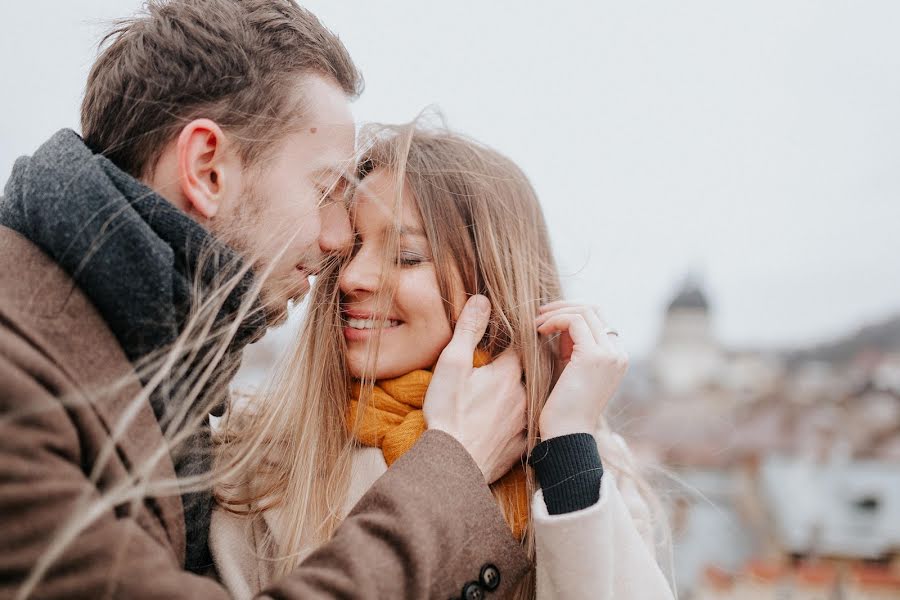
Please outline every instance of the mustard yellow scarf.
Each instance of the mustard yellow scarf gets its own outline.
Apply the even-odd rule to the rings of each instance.
[[[425,395],[433,373],[429,370],[417,370],[396,378],[376,381],[370,401],[364,403],[364,412],[359,420],[361,388],[359,382],[353,382],[347,418],[347,423],[351,432],[359,421],[354,437],[364,446],[381,448],[388,467],[413,446],[427,428],[422,409]],[[491,486],[493,492],[504,513],[505,518],[518,540],[524,535],[528,517],[528,504],[525,468],[517,465]],[[475,354],[473,363],[476,368],[488,364],[489,356],[479,349]]]

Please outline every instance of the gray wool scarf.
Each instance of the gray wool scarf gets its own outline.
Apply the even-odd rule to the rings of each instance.
[[[189,314],[193,290],[214,285],[243,267],[239,256],[184,213],[100,154],[94,154],[73,130],[63,129],[56,133],[31,156],[18,159],[0,202],[0,223],[22,234],[46,253],[68,273],[97,308],[133,364],[175,343]],[[199,571],[211,565],[207,543],[211,506],[210,494],[184,494],[187,547],[186,568]],[[242,347],[260,336],[266,327],[262,311],[255,310],[240,326],[227,355],[207,392],[224,395],[223,387],[238,366]],[[203,427],[172,457],[179,477],[208,471],[211,457],[208,427]],[[164,431],[169,418],[180,407],[171,405],[178,400],[168,395],[180,382],[168,381],[152,394],[150,403]],[[226,299],[218,314],[219,323],[234,317],[254,280],[249,271]],[[197,404],[210,406],[210,395],[202,395]],[[196,373],[190,364],[185,372]]]

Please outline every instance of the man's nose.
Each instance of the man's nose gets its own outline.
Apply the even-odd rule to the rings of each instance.
[[[342,253],[350,248],[353,240],[353,233],[347,208],[343,202],[330,202],[320,208],[321,228],[318,242],[321,250],[324,254],[329,255]]]

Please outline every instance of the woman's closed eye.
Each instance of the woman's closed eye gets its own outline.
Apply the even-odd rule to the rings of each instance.
[[[398,264],[402,266],[415,266],[420,264],[429,260],[428,257],[419,253],[408,251],[401,251],[398,256]]]

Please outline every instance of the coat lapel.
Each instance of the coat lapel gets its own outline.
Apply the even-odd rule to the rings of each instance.
[[[12,229],[0,227],[0,311],[68,376],[83,393],[115,442],[117,453],[131,472],[146,472],[150,481],[175,481],[175,473],[168,451],[160,452],[166,443],[148,400],[141,397],[142,388],[130,364],[114,336],[93,306],[67,275],[32,243]],[[159,516],[179,560],[183,563],[185,548],[185,529],[181,498],[178,492],[171,495],[154,497]]]

